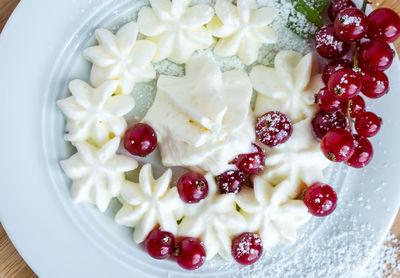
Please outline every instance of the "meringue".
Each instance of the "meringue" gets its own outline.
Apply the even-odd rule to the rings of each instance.
[[[90,76],[92,84],[97,87],[101,85],[104,81],[111,80],[117,80],[119,83],[119,91],[123,94],[130,94],[136,82],[150,81],[156,77],[156,72],[151,62],[157,52],[157,48],[154,43],[147,40],[137,40],[138,30],[137,22],[129,22],[120,28],[118,32],[114,36],[109,30],[103,29],[97,29],[95,33],[99,45],[87,48],[84,52],[84,56],[93,63]]]
[[[75,147],[79,151],[66,160],[62,160],[60,163],[66,175],[72,180],[71,195],[75,202],[87,202],[94,203],[102,213],[107,209],[111,199],[119,194],[122,185],[125,179],[124,172],[133,170],[138,167],[138,163],[132,158],[125,156],[115,154],[120,144],[120,138],[115,137],[99,149],[86,142],[76,142]]]
[[[197,204],[189,204],[185,205],[184,213],[184,217],[182,221],[179,225],[178,235],[196,237],[200,237],[206,248],[207,260],[212,259],[217,253],[226,260],[231,260],[231,238],[243,232],[246,226],[246,222],[243,216],[236,210],[235,197],[235,193],[221,194],[217,191],[217,187],[213,175],[207,174],[206,177],[209,189],[208,196]]]
[[[69,83],[69,88],[72,96],[63,99],[56,102],[67,119],[65,139],[67,141],[76,142],[89,140],[92,143],[101,146],[112,138],[121,136],[125,131],[127,124],[123,116],[133,109],[134,105],[134,101],[131,96],[121,95],[112,95],[117,91],[118,82],[114,80],[105,82],[98,88],[93,88],[86,83],[80,80],[74,80]]]
[[[260,65],[254,67],[249,74],[253,87],[258,93],[257,100],[254,113],[258,116],[270,111],[279,111],[285,114],[295,123],[310,117],[315,113],[316,109],[314,102],[314,96],[324,85],[319,73],[317,58],[311,53],[303,56],[299,53],[292,51],[280,51],[275,58],[275,68],[272,68]]]
[[[250,109],[250,101],[252,93],[250,81],[245,71],[230,71],[222,73],[212,58],[205,56],[197,56],[191,58],[186,65],[186,76],[182,77],[165,76],[161,75],[157,84],[157,94],[153,104],[143,120],[154,128],[157,134],[163,164],[168,167],[173,166],[182,166],[217,175],[234,167],[229,163],[239,154],[250,152],[255,136],[253,120]]]
[[[157,62],[167,58],[176,63],[186,63],[193,54],[195,50],[207,48],[212,44],[213,40],[212,35],[202,26],[210,21],[214,14],[213,10],[209,5],[201,4],[189,7],[190,0],[172,0],[172,3],[168,0],[150,0],[151,7],[143,7],[138,14],[138,23],[140,32],[149,37],[149,39],[158,45],[158,49],[155,61]]]
[[[207,25],[207,29],[211,32],[213,36],[220,38],[214,49],[215,54],[226,57],[235,55],[237,54],[244,64],[248,65],[256,61],[259,49],[262,44],[271,44],[277,42],[277,37],[274,30],[269,25],[277,15],[277,11],[271,7],[264,7],[256,9],[252,7],[252,1],[248,0],[238,0],[235,7],[230,1],[224,0],[217,0],[215,6],[216,15]]]
[[[142,168],[139,175],[139,183],[134,183],[129,181],[125,181],[122,186],[120,196],[123,206],[117,213],[114,220],[119,224],[135,228],[134,233],[134,239],[136,243],[142,242],[154,227],[159,224],[161,229],[170,232],[175,235],[178,227],[177,220],[182,218],[183,203],[180,198],[176,188],[177,187],[169,188],[171,182],[172,172],[170,168],[156,181],[153,177],[152,169],[150,164],[145,164]]]

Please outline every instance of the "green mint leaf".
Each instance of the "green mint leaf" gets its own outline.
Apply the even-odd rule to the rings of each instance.
[[[308,21],[312,23],[318,27],[322,27],[323,26],[323,22],[320,15],[320,9],[323,9],[325,5],[323,5],[322,1],[314,1],[313,0],[311,4],[303,0],[290,0],[294,8],[297,12],[299,12],[305,16]]]

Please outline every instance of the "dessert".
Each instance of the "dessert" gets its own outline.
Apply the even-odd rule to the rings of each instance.
[[[126,23],[114,34],[104,28],[96,31],[97,46],[87,47],[83,56],[93,64],[90,74],[91,85],[79,80],[72,80],[69,87],[72,95],[57,103],[67,118],[65,139],[77,148],[77,153],[60,163],[72,183],[71,194],[74,201],[94,203],[102,212],[106,210],[112,198],[116,197],[122,205],[115,217],[116,223],[133,228],[133,239],[137,244],[144,243],[145,250],[155,259],[174,258],[183,269],[194,270],[216,256],[245,265],[257,262],[265,250],[279,243],[296,243],[297,229],[314,216],[327,216],[335,210],[337,199],[334,189],[325,183],[324,171],[332,162],[343,162],[354,168],[364,167],[372,160],[373,147],[367,138],[378,134],[382,119],[366,110],[361,91],[368,97],[377,98],[388,92],[389,83],[383,71],[389,67],[393,59],[388,43],[400,34],[396,31],[370,36],[374,40],[363,42],[358,41],[369,32],[369,18],[375,30],[394,30],[400,19],[387,12],[388,21],[378,20],[376,15],[367,16],[350,1],[333,1],[328,12],[335,24],[323,27],[321,18],[304,15],[312,24],[322,27],[315,35],[316,51],[322,57],[336,60],[329,62],[321,72],[317,56],[311,52],[301,53],[286,49],[277,51],[272,64],[264,64],[257,59],[261,48],[280,40],[272,21],[281,15],[274,7],[261,6],[250,0],[238,0],[236,4],[223,0],[210,4],[192,4],[188,1],[150,0],[150,6],[142,7],[135,22]],[[135,105],[132,95],[137,82],[155,81],[157,91],[154,101],[144,117],[128,128],[126,118]],[[157,72],[157,65],[164,60],[182,64],[183,73],[175,76]],[[158,150],[165,172],[158,178],[154,177],[151,163],[143,158]],[[222,71],[218,59],[240,59],[242,67]],[[141,166],[138,180],[128,180],[124,174],[139,167],[138,160],[148,162]],[[172,169],[175,165],[186,169],[177,182],[172,180]],[[351,61],[342,57],[349,52],[351,42],[356,42],[356,50]],[[317,16],[324,6],[308,6]],[[296,34],[307,36],[309,31],[293,29]]]

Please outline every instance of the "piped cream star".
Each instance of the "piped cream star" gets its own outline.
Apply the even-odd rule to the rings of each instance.
[[[138,164],[135,159],[125,156],[116,154],[121,139],[117,137],[108,142],[101,148],[99,149],[86,142],[79,142],[75,143],[78,152],[66,160],[61,161],[60,163],[66,175],[72,180],[71,195],[76,202],[88,202],[96,204],[97,208],[102,212],[106,210],[111,199],[119,194],[122,184],[125,179],[124,172],[137,168]]]

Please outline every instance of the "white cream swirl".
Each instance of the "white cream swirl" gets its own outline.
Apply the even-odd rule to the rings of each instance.
[[[256,1],[246,0],[237,0],[237,7],[227,0],[217,0],[215,6],[216,15],[207,25],[207,29],[211,32],[213,36],[220,38],[214,49],[215,54],[226,57],[236,55],[247,65],[256,61],[259,49],[262,44],[267,44],[276,43],[277,39],[275,32],[269,25],[277,15],[276,9],[270,7],[254,8]]]
[[[150,164],[145,164],[142,168],[139,175],[139,183],[134,183],[129,181],[125,181],[122,186],[120,199],[123,203],[122,208],[117,213],[114,220],[119,224],[135,228],[134,233],[134,239],[136,243],[142,242],[153,228],[158,224],[164,230],[176,234],[177,230],[177,220],[182,219],[183,207],[183,203],[180,198],[176,188],[177,187],[169,188],[171,182],[172,172],[170,168],[157,180],[153,178],[152,168]]]
[[[248,75],[243,71],[230,71],[222,73],[212,58],[204,56],[192,57],[186,65],[186,77],[160,76],[157,85],[158,89],[155,101],[143,121],[151,125],[157,133],[163,164],[167,166],[180,166],[194,168],[217,175],[233,167],[228,163],[233,160],[238,154],[247,153],[251,150],[251,144],[254,140],[255,135],[253,121],[249,107],[252,91]]]
[[[314,102],[314,96],[324,85],[319,73],[319,65],[315,56],[311,53],[304,56],[294,51],[280,51],[275,58],[275,68],[272,68],[260,65],[254,67],[250,73],[250,78],[254,89],[259,93],[257,99],[255,110],[256,116],[261,115],[269,111],[277,110],[286,114],[295,123],[304,119],[312,116],[316,109]]]
[[[124,172],[134,170],[138,165],[137,161],[127,156],[115,154],[120,144],[120,138],[115,137],[99,149],[86,142],[76,142],[75,147],[79,151],[68,159],[60,162],[61,166],[68,177],[72,180],[71,195],[76,202],[87,202],[94,203],[102,213],[106,210],[111,199],[119,194],[121,189],[122,184],[125,180]]]
[[[69,83],[69,88],[72,96],[68,97],[57,102],[58,105],[67,118],[65,140],[73,142],[84,141],[88,140],[96,145],[101,146],[115,136],[122,136],[126,128],[127,124],[123,116],[133,109],[134,105],[134,101],[131,96],[123,95],[112,95],[117,91],[118,82],[113,80],[105,82],[98,88],[93,88],[86,83],[80,80],[74,80]]]
[[[137,40],[138,30],[137,22],[129,22],[120,28],[115,35],[108,30],[104,29],[98,29],[95,33],[99,45],[87,48],[84,52],[84,56],[93,63],[91,74],[91,83],[96,87],[101,85],[104,81],[111,80],[117,80],[119,83],[119,91],[123,94],[130,94],[136,82],[149,81],[156,77],[156,72],[151,62],[155,55],[157,48],[155,44],[147,40]]]
[[[140,32],[149,37],[149,39],[158,45],[158,52],[155,61],[160,61],[167,58],[176,63],[186,63],[193,54],[195,50],[207,48],[212,44],[213,40],[211,34],[205,29],[203,25],[209,22],[215,13],[210,6],[203,4],[199,4],[188,8],[190,0],[150,0],[151,7],[145,7],[140,10],[138,17],[138,23]]]
[[[231,260],[231,241],[234,236],[243,232],[246,226],[246,222],[243,216],[236,210],[235,197],[235,193],[221,194],[217,191],[217,187],[213,175],[207,174],[206,177],[208,183],[209,191],[207,197],[197,204],[186,204],[184,210],[184,217],[181,223],[179,224],[178,235],[185,236],[200,237],[206,248],[207,260],[212,259],[217,253],[226,260]]]

